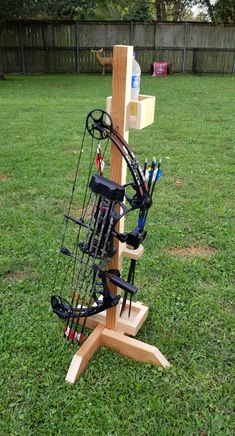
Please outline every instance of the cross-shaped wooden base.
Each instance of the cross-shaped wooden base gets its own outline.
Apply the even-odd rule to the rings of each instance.
[[[160,351],[155,347],[125,335],[128,334],[135,336],[147,317],[148,313],[148,307],[138,301],[137,303],[132,303],[132,309],[130,318],[128,318],[129,309],[127,304],[126,308],[122,315],[117,322],[117,331],[106,328],[105,324],[106,314],[105,312],[98,314],[87,319],[86,327],[95,328],[88,338],[75,354],[70,365],[66,378],[66,382],[75,383],[87,366],[90,360],[100,347],[105,346],[112,350],[116,350],[121,354],[137,361],[144,362],[151,362],[151,363],[165,368],[169,366],[169,363]]]

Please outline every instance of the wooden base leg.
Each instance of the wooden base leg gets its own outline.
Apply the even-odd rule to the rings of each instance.
[[[135,339],[105,328],[102,333],[101,341],[103,345],[111,349],[115,349],[121,354],[137,361],[144,362],[150,362],[156,365],[161,366],[164,368],[171,366],[169,363],[160,351],[155,347]]]
[[[76,353],[73,358],[66,376],[66,381],[70,383],[75,383],[87,366],[90,360],[98,349],[102,346],[117,350],[120,354],[140,362],[150,362],[153,364],[165,368],[171,365],[170,364],[159,350],[155,347],[130,337],[124,335],[124,334],[108,329],[103,325],[99,324],[93,331],[85,342]]]
[[[93,331],[84,343],[79,349],[76,353],[73,358],[66,376],[66,381],[70,383],[75,383],[87,366],[90,360],[101,345],[101,338],[102,332],[105,328],[103,325],[99,324]]]

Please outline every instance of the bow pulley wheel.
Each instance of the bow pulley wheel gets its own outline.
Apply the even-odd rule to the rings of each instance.
[[[108,132],[109,134],[112,130],[113,126],[112,125],[112,121],[110,115],[106,112],[100,109],[95,109],[88,114],[86,121],[86,127],[90,135],[94,138],[98,140],[106,139],[108,136]]]

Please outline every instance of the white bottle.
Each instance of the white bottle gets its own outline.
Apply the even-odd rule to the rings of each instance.
[[[140,66],[136,60],[135,59],[135,53],[133,53],[132,71],[131,88],[131,100],[138,100],[140,89],[140,84],[141,70]]]

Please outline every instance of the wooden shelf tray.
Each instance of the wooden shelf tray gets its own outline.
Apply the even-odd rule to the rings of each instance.
[[[155,100],[155,96],[143,95],[139,95],[138,101],[131,100],[128,105],[127,116],[127,124],[128,128],[141,129],[153,123],[154,122]],[[111,114],[112,111],[112,96],[106,97],[106,111]]]
[[[128,316],[129,310],[129,302],[127,301],[125,310],[120,318],[118,316],[117,323],[117,331],[118,331],[131,336],[136,336],[136,335],[146,319],[148,315],[148,307],[140,302],[132,302],[130,319]],[[106,310],[100,313],[87,318],[86,325],[89,328],[94,329],[98,324],[105,325],[106,321]],[[83,321],[81,317],[80,324],[83,324]],[[121,299],[120,308],[122,301]]]
[[[154,121],[155,101],[155,97],[153,96],[143,95],[139,95],[139,97],[138,101],[135,101],[131,100],[129,104],[129,113],[128,124],[129,128],[140,129],[142,129],[147,126],[152,124]]]

